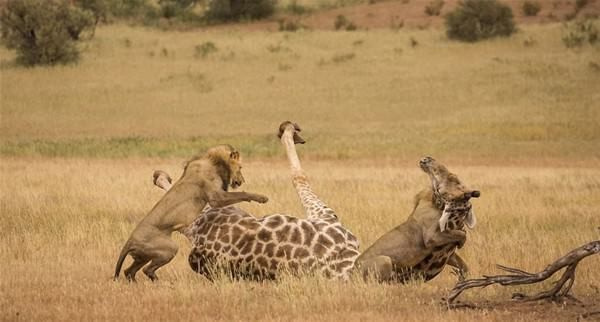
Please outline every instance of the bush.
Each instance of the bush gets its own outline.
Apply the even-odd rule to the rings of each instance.
[[[309,8],[300,4],[298,4],[296,0],[293,0],[286,6],[285,11],[296,15],[303,15],[311,12],[313,11]]]
[[[195,54],[194,56],[198,58],[204,58],[208,56],[209,54],[217,52],[218,50],[216,46],[213,42],[208,41],[196,46],[195,47]]]
[[[275,8],[275,0],[211,0],[208,4],[207,10],[205,14],[209,20],[225,21],[249,19],[250,20],[263,18],[273,15]]]
[[[562,39],[562,40],[566,47],[570,48],[579,47],[583,45],[586,41],[592,45],[599,41],[600,34],[599,29],[596,25],[595,21],[588,20],[586,21],[579,21],[565,25],[566,32]]]
[[[142,17],[146,15],[148,11],[151,11],[155,9],[148,3],[148,0],[105,0],[107,4],[107,8],[109,13],[113,16],[120,18]]]
[[[94,30],[94,18],[92,13],[72,5],[68,1],[41,0],[8,0],[2,10],[0,17],[2,37],[8,48],[17,50],[17,63],[25,65],[68,63],[76,61],[79,57],[79,52],[75,42],[79,39],[82,32],[87,29]]]
[[[297,21],[283,19],[279,19],[278,22],[278,30],[282,32],[294,32],[300,29],[303,26]]]
[[[164,18],[170,19],[175,18],[180,18],[181,20],[185,20],[189,18],[193,21],[195,19],[193,9],[199,0],[159,0],[158,3],[160,7],[160,16]]]
[[[576,0],[575,3],[575,7],[576,11],[580,11],[582,9],[587,5],[589,1],[587,0]]]
[[[107,2],[104,0],[76,0],[75,3],[81,8],[85,10],[89,10],[93,14],[95,19],[95,25],[100,21],[106,22],[107,18],[108,8]]]
[[[539,2],[527,1],[525,1],[522,6],[522,10],[524,15],[527,16],[536,16],[539,12],[541,10],[541,6]]]
[[[515,30],[515,25],[513,19],[513,13],[509,6],[500,3],[496,0],[466,0],[458,5],[455,9],[446,16],[446,20],[447,36],[452,39],[456,39],[464,41],[473,42],[489,38],[500,36],[510,36]]]
[[[425,8],[425,13],[430,16],[439,16],[444,5],[444,1],[442,0],[434,0],[428,4]]]
[[[335,20],[334,22],[334,26],[335,30],[339,30],[354,31],[357,29],[357,26],[343,15],[338,15]]]

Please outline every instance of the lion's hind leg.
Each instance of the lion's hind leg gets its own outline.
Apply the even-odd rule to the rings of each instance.
[[[134,261],[124,272],[126,278],[130,281],[135,282],[135,276],[138,271],[146,264],[151,260],[148,257],[144,256],[140,256],[132,255]]]
[[[153,281],[156,281],[158,278],[155,273],[157,269],[167,264],[173,259],[176,254],[178,250],[178,245],[174,241],[167,237],[163,237],[153,248],[151,251],[152,256],[150,264],[143,269],[144,274]]]
[[[365,278],[369,276],[373,276],[379,281],[388,281],[392,279],[393,273],[393,267],[392,260],[389,256],[380,255],[361,262],[360,264],[361,268],[360,268]]]

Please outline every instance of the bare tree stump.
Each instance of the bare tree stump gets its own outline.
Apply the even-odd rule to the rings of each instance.
[[[446,300],[448,305],[451,306],[453,301],[465,290],[470,288],[483,287],[493,284],[499,284],[504,286],[513,285],[534,284],[545,280],[549,278],[558,271],[566,267],[565,271],[552,289],[530,296],[518,293],[513,294],[513,299],[521,301],[533,301],[543,299],[557,299],[565,297],[576,300],[574,297],[568,294],[575,280],[575,271],[578,264],[583,258],[600,253],[600,239],[586,244],[573,250],[546,267],[543,271],[536,273],[529,273],[519,269],[498,265],[496,266],[502,270],[513,274],[489,276],[484,275],[481,279],[471,279],[458,282],[452,290]]]

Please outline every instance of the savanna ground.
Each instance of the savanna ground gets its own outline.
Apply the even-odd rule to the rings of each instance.
[[[94,39],[88,42],[79,65],[28,69],[12,65],[13,53],[1,48],[0,232],[0,319],[5,320],[271,320],[393,320],[497,321],[572,320],[585,313],[600,310],[599,256],[585,259],[579,266],[573,293],[588,306],[556,303],[516,304],[509,302],[512,292],[534,293],[552,284],[507,288],[495,286],[466,292],[459,299],[483,304],[480,310],[447,310],[439,301],[454,286],[455,277],[446,271],[428,284],[384,285],[356,280],[345,284],[316,277],[286,277],[276,283],[233,282],[221,279],[211,284],[190,270],[186,261],[190,243],[176,235],[181,250],[171,264],[158,271],[159,283],[150,283],[140,276],[138,284],[111,281],[118,252],[134,226],[163,194],[151,184],[152,171],[161,168],[178,177],[183,160],[217,142],[232,143],[244,152],[246,184],[242,189],[267,194],[271,200],[266,205],[244,204],[240,206],[259,216],[280,211],[302,217],[302,210],[290,181],[285,157],[274,132],[282,120],[298,121],[308,142],[298,150],[317,193],[337,211],[343,222],[360,238],[363,250],[409,215],[413,195],[429,182],[415,164],[422,155],[434,155],[471,186],[482,190],[482,197],[472,202],[479,221],[460,253],[470,265],[472,277],[497,273],[496,262],[536,272],[568,251],[600,236],[600,166],[600,48],[565,49],[560,39],[563,31],[561,24],[525,25],[515,36],[471,45],[447,41],[441,29],[391,31],[387,29],[351,32],[309,31],[296,33],[250,32],[233,28],[170,32],[116,25],[100,27]],[[218,50],[206,53],[195,46],[212,42]]]

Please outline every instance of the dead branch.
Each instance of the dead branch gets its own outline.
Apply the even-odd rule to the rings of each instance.
[[[583,258],[600,253],[600,239],[586,244],[573,250],[546,267],[543,271],[536,273],[529,273],[519,269],[498,265],[496,266],[502,270],[513,274],[489,276],[484,275],[483,278],[459,281],[451,291],[446,301],[449,306],[465,289],[480,287],[485,287],[492,284],[499,284],[504,286],[513,285],[534,284],[545,280],[561,269],[566,268],[560,279],[557,281],[552,289],[544,291],[532,296],[528,296],[523,294],[513,294],[513,299],[524,301],[531,301],[543,299],[557,299],[563,297],[574,298],[568,294],[575,280],[575,271],[578,264]]]

